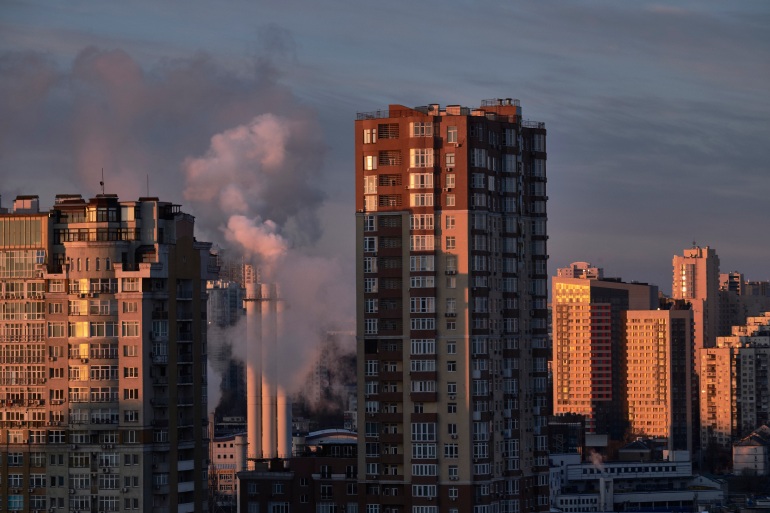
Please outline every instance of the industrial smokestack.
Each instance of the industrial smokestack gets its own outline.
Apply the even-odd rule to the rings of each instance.
[[[277,449],[279,458],[290,458],[292,455],[292,434],[291,411],[291,403],[283,387],[279,387],[277,397]]]
[[[261,284],[262,337],[263,343],[262,347],[263,363],[262,386],[262,449],[264,458],[274,458],[278,456],[277,451],[277,377],[276,372],[277,360],[276,356],[277,350],[277,287],[273,284]]]
[[[279,297],[277,284],[262,284],[261,291],[261,299],[263,355],[262,396],[262,444],[263,458],[287,458],[291,457],[292,440],[291,435],[291,404],[283,387],[278,384],[279,373],[285,370],[278,367],[278,348],[279,328],[281,319],[282,303]]]
[[[246,321],[247,360],[246,364],[247,384],[247,437],[248,443],[247,458],[252,461],[262,457],[262,439],[261,435],[262,419],[262,369],[261,302],[258,288],[256,283],[246,283]]]

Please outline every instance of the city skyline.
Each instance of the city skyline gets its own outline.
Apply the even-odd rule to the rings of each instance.
[[[107,192],[120,188],[121,197],[142,197],[146,190],[189,206],[201,225],[210,220],[203,201],[191,201],[172,188],[190,162],[205,167],[213,136],[237,135],[239,127],[260,137],[258,116],[267,114],[304,124],[300,136],[313,135],[314,153],[299,164],[313,170],[298,177],[311,185],[301,191],[313,204],[310,212],[278,212],[255,205],[247,213],[266,219],[278,215],[276,231],[304,253],[329,259],[351,270],[354,253],[352,207],[355,197],[349,178],[353,163],[351,118],[355,112],[393,103],[423,106],[447,98],[468,106],[482,98],[515,97],[526,106],[525,117],[545,121],[549,127],[550,270],[580,259],[605,268],[607,275],[653,283],[669,293],[672,256],[692,242],[718,250],[722,272],[738,270],[751,280],[769,279],[766,267],[770,246],[754,234],[763,219],[759,205],[769,184],[763,169],[763,140],[767,140],[770,94],[766,91],[768,36],[764,29],[770,8],[756,1],[727,6],[715,2],[618,5],[608,2],[523,4],[509,7],[448,3],[438,12],[428,6],[393,3],[375,8],[341,2],[333,6],[230,3],[227,9],[212,9],[196,1],[184,7],[138,3],[129,8],[75,2],[57,7],[28,2],[8,4],[0,15],[0,61],[4,74],[0,112],[8,122],[0,132],[0,190],[6,207],[16,194],[39,194],[43,205],[52,205],[54,192],[72,189],[90,196],[98,192],[103,167]],[[200,237],[225,243],[218,219]],[[318,218],[318,226],[306,227],[302,215]],[[29,51],[44,53],[45,58],[30,59]],[[353,273],[346,274],[352,295]]]

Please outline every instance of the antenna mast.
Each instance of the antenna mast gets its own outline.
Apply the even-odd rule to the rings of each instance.
[[[103,167],[102,166],[101,173],[101,178],[100,185],[102,189],[102,195],[106,194],[105,193],[104,173]]]

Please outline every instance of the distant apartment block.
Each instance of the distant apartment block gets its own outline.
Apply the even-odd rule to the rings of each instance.
[[[209,258],[210,244],[194,240],[194,217],[182,212],[179,206],[152,197],[126,202],[111,194],[101,194],[87,201],[78,195],[60,195],[51,209],[41,212],[37,196],[18,196],[12,209],[0,211],[0,421],[1,501],[5,511],[116,511],[179,512],[206,511],[208,451],[206,389],[205,280],[217,271]]]
[[[629,310],[624,313],[625,381],[625,391],[630,431],[636,435],[667,439],[667,450],[683,450],[691,454],[693,449],[693,396],[695,392],[692,346],[692,310]]]
[[[626,320],[625,313],[630,310],[650,310],[657,307],[657,287],[644,284],[622,282],[618,279],[570,278],[557,276],[552,279],[553,345],[553,414],[577,413],[586,416],[586,429],[588,433],[608,434],[612,439],[621,440],[629,427],[626,389],[627,385],[624,338]],[[592,272],[583,274],[589,276],[598,274]]]
[[[695,329],[695,349],[710,347],[714,347],[716,338],[719,334],[719,286],[720,282],[719,265],[719,259],[714,248],[694,246],[683,251],[683,255],[674,255],[673,263],[672,298],[686,300],[691,304],[693,312]],[[700,366],[697,361],[696,367]]]
[[[575,278],[596,279],[600,279],[604,278],[604,273],[602,268],[594,267],[588,262],[575,262],[566,267],[557,269],[557,276],[564,278]]]
[[[733,326],[733,336],[718,337],[716,347],[704,349],[701,355],[700,403],[701,445],[705,448],[711,443],[727,448],[762,425],[770,422],[770,384],[768,371],[770,366],[770,312],[759,316],[749,318],[744,326]]]

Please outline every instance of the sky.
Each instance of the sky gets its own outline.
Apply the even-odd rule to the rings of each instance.
[[[501,2],[460,0],[415,2],[231,0],[219,1],[49,2],[4,0],[0,6],[0,193],[4,207],[18,194],[38,194],[47,207],[60,192],[99,193],[102,168],[106,190],[129,200],[149,194],[180,203],[195,216],[201,238],[225,245],[240,242],[237,226],[258,229],[258,236],[300,252],[310,262],[331,262],[345,274],[351,296],[354,285],[354,121],[357,112],[381,109],[393,103],[415,106],[433,103],[478,106],[484,98],[519,98],[526,119],[544,121],[548,130],[549,274],[572,261],[588,261],[605,269],[605,275],[652,283],[670,293],[672,256],[695,244],[716,248],[723,272],[739,270],[752,280],[770,280],[770,239],[766,236],[768,219],[770,116],[770,5],[766,1],[706,1],[654,2],[578,1]]]

